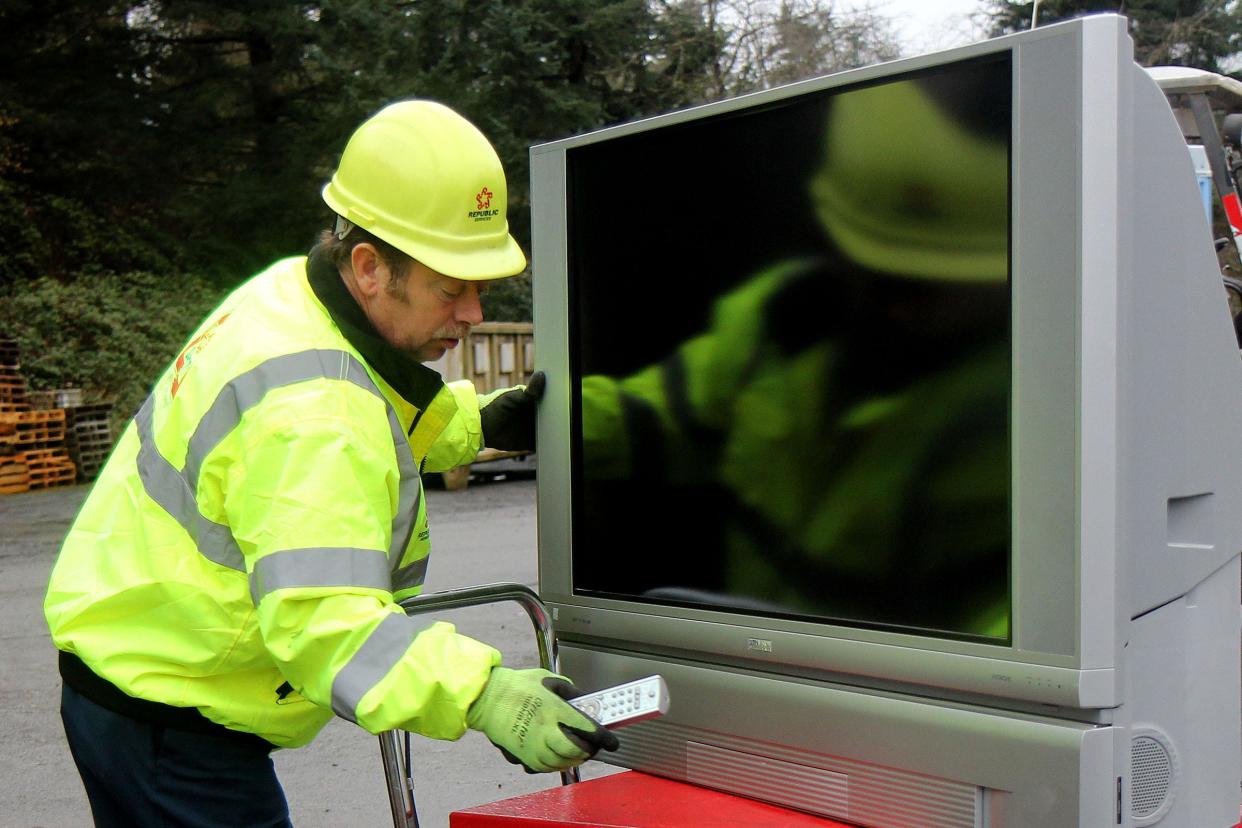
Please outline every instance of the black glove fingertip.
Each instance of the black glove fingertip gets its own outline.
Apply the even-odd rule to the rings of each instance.
[[[594,730],[585,731],[562,723],[560,726],[563,732],[581,748],[592,756],[600,750],[615,751],[619,748],[620,744],[619,738],[612,732],[608,730],[601,725],[597,725]]]
[[[545,678],[541,682],[545,688],[559,697],[567,701],[580,696],[584,694],[572,682],[557,676],[550,676]]]
[[[526,393],[536,401],[541,399],[544,393],[546,382],[546,377],[545,373],[541,371],[537,371],[531,376],[526,384]]]

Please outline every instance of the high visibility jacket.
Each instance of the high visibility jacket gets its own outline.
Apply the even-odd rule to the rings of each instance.
[[[180,708],[196,708],[212,722],[291,748],[309,742],[334,713],[374,732],[402,728],[437,738],[456,738],[464,732],[466,711],[501,658],[497,650],[456,633],[451,624],[415,622],[395,602],[420,591],[431,546],[419,470],[444,470],[473,459],[481,443],[477,395],[470,382],[444,384],[434,371],[400,356],[375,336],[329,264],[313,259],[309,282],[306,258],[279,261],[232,293],[200,327],[126,429],[67,536],[51,577],[44,607],[54,642],[127,695]]]
[[[581,382],[583,472],[596,503],[606,504],[598,536],[578,540],[590,558],[574,562],[577,586],[684,600],[735,601],[737,606],[914,626],[933,622],[958,632],[1004,638],[1008,634],[1009,493],[1009,355],[1004,335],[937,339],[935,334],[916,335],[898,325],[883,329],[885,301],[919,307],[910,297],[936,287],[930,283],[874,278],[867,287],[848,285],[848,269],[821,260],[786,262],[769,268],[716,301],[709,329],[685,341],[665,359],[624,377],[585,375]],[[600,563],[597,582],[589,581],[598,561],[613,561],[620,552],[608,544],[632,545],[606,517],[641,510],[646,524],[662,526],[656,560],[645,561],[639,549],[626,548],[626,573]],[[976,312],[983,319],[1007,301],[1005,284],[975,285]],[[669,537],[685,530],[672,547],[681,551],[668,556]],[[710,520],[686,520],[687,513],[710,515]],[[695,590],[722,594],[696,599]],[[858,298],[866,289],[883,295]]]

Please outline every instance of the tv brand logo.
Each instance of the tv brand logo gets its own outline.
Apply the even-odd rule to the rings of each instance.
[[[468,216],[476,221],[483,221],[496,217],[499,213],[499,209],[492,209],[491,205],[494,194],[485,185],[475,197],[477,209],[469,212]]]
[[[752,638],[747,639],[747,650],[770,653],[774,650],[771,640],[767,640]]]

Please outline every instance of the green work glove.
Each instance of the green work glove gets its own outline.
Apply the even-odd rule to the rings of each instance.
[[[526,385],[483,397],[480,413],[484,445],[488,448],[515,451],[534,451],[536,439],[536,411],[538,402],[542,397],[545,384],[545,374],[541,371],[533,374]]]
[[[482,692],[467,713],[467,723],[470,728],[483,732],[511,763],[523,765],[528,773],[566,770],[584,762],[601,749],[616,750],[619,745],[617,737],[565,701],[581,694],[566,678],[542,669],[515,670],[496,666]]]

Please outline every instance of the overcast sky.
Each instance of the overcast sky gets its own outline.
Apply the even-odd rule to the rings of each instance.
[[[907,53],[912,55],[986,39],[986,31],[971,22],[970,15],[985,8],[984,0],[871,0],[870,5],[880,14],[892,19]]]

